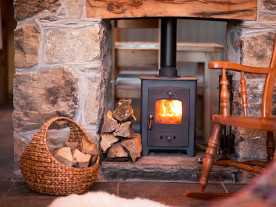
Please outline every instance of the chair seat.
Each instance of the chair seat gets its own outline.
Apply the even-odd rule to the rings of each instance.
[[[276,117],[264,118],[265,117],[249,116],[245,117],[241,116],[225,116],[227,117],[220,115],[213,115],[213,122],[219,124],[233,126],[247,128],[259,130],[274,131],[276,131]]]

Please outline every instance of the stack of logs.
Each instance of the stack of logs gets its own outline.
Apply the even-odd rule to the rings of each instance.
[[[136,121],[136,119],[133,114],[133,110],[131,106],[131,99],[123,99],[119,101],[118,106],[114,112],[108,111],[104,119],[101,136],[101,143],[100,143],[103,154],[105,154],[107,158],[113,159],[114,158],[129,158],[129,156],[134,163],[137,158],[141,156],[142,149],[141,136],[140,134],[134,132],[132,128],[132,123]]]
[[[96,144],[84,138],[82,138],[81,142],[71,142],[67,141],[64,147],[59,148],[59,149],[52,153],[55,158],[60,162],[68,166],[72,167],[81,168],[85,168],[94,165],[98,156],[98,149]]]

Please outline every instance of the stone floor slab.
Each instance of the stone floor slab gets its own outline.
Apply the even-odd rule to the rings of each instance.
[[[210,201],[204,201],[196,199],[191,198],[184,196],[184,192],[188,190],[193,191],[198,190],[199,184],[186,183],[166,182],[124,182],[120,183],[119,190],[119,196],[127,198],[133,198],[138,197],[150,199],[156,201],[172,206],[184,206],[188,207],[199,206],[208,206],[210,203]],[[209,184],[206,189],[206,191],[215,192],[225,192],[223,188],[220,184]]]
[[[55,198],[49,199],[44,199],[46,198],[40,199],[42,198],[38,199],[35,197],[25,199],[27,198],[18,197],[20,198],[7,198],[1,201],[0,202],[0,206],[11,207],[47,207],[54,199]]]
[[[246,186],[248,185],[246,184],[241,184],[235,183],[237,184],[225,184],[225,187],[229,193],[232,192],[237,192],[241,190]]]
[[[115,182],[96,182],[93,186],[90,191],[94,192],[101,191],[116,195],[118,195],[119,185],[119,183]]]

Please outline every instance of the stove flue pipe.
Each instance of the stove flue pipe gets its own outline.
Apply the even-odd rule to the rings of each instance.
[[[176,51],[177,47],[176,43],[177,29],[177,19],[172,17],[167,17],[165,18],[161,18],[161,40],[160,53],[160,57],[161,65],[159,71],[159,76],[162,77],[177,77],[176,60]]]

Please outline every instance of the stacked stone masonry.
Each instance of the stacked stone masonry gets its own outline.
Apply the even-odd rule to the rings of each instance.
[[[14,81],[14,111],[13,116],[15,152],[15,173],[19,172],[18,164],[20,155],[31,139],[34,134],[41,126],[46,121],[55,116],[65,116],[73,119],[83,127],[94,141],[99,142],[99,138],[98,133],[103,116],[105,110],[110,109],[111,104],[108,89],[109,76],[111,69],[111,29],[110,22],[106,20],[85,18],[85,1],[81,0],[66,0],[62,1],[54,0],[17,0],[14,2],[15,16],[17,23],[17,27],[15,31],[15,61],[16,73]],[[54,150],[61,146],[68,139],[69,131],[66,127],[57,129],[51,129],[48,134],[48,142],[50,150]]]

